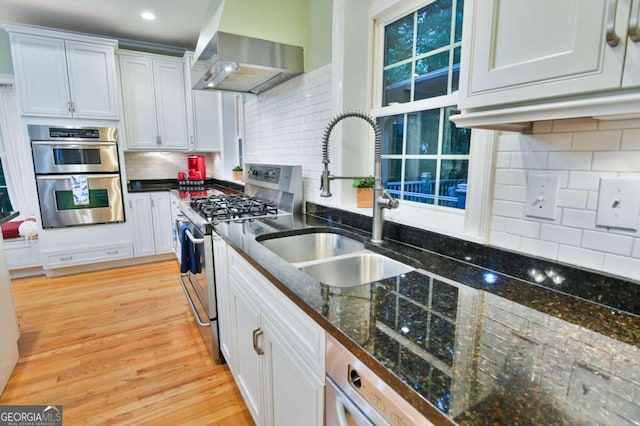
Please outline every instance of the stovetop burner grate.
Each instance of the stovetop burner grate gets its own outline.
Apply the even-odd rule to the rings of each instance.
[[[247,219],[267,216],[271,216],[279,214],[278,206],[272,202],[256,198],[243,193],[237,194],[224,194],[195,198],[191,200],[191,206],[197,213],[208,221],[212,222],[216,222]]]

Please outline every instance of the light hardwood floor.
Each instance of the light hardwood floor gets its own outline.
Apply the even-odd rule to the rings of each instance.
[[[12,285],[21,334],[19,344],[20,360],[0,400],[0,404],[36,404],[63,405],[63,425],[247,425],[254,424],[226,365],[216,366],[209,358],[177,279],[179,272],[177,263],[171,260],[143,265],[55,278],[33,277],[12,280]]]

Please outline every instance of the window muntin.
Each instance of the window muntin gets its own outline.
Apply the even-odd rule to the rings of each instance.
[[[471,134],[470,129],[458,129],[448,118],[456,112],[455,107],[456,96],[450,96],[458,89],[462,26],[463,0],[437,0],[385,26],[382,83],[382,108],[378,121],[383,137],[382,163],[383,184],[389,192],[403,200],[461,209],[465,209]],[[416,111],[416,103],[435,99],[446,100],[438,102],[446,107]],[[384,115],[385,106],[393,108],[393,115]]]

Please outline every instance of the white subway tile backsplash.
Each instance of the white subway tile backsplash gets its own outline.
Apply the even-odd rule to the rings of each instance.
[[[506,198],[508,201],[521,202],[523,203],[526,202],[526,186],[507,185],[507,196]]]
[[[551,242],[561,243],[567,245],[579,246],[582,238],[582,229],[574,228],[550,224],[542,224],[540,232],[540,239]]]
[[[504,169],[497,169],[495,173],[495,183],[499,184],[522,185],[526,184],[526,170]]]
[[[504,217],[498,216],[494,216],[491,218],[491,222],[490,226],[492,230],[499,231],[504,231],[505,229],[506,218]]]
[[[583,210],[564,208],[563,211],[561,224],[565,226],[577,228],[590,229],[595,229],[596,212],[591,210]]]
[[[571,151],[572,133],[549,133],[545,134],[535,135],[531,136],[531,151]]]
[[[640,119],[630,119],[628,120],[604,120],[598,121],[598,129],[623,129],[640,128]]]
[[[572,119],[558,120],[554,121],[552,127],[554,132],[573,132],[580,131],[597,130],[597,120],[589,118],[578,118]]]
[[[522,237],[520,240],[520,251],[530,255],[554,259],[558,256],[559,244],[538,239]]]
[[[496,160],[495,165],[496,168],[509,168],[511,163],[511,153],[509,152],[498,152],[496,156]]]
[[[515,202],[506,201],[498,200],[493,201],[493,213],[494,215],[510,217],[519,218],[523,217],[524,211],[524,204]]]
[[[584,209],[587,201],[588,191],[573,190],[565,189],[561,189],[559,192],[558,206],[563,207],[567,207],[579,209]]]
[[[619,172],[640,172],[640,151],[615,151],[611,152],[595,152],[593,159],[593,170],[596,171]]]
[[[627,277],[634,280],[640,280],[640,259],[612,254],[605,254],[604,259],[603,270],[616,275]]]
[[[490,244],[496,246],[515,251],[519,249],[520,241],[520,237],[509,233],[497,231],[493,231],[490,235]]]
[[[553,121],[549,120],[545,120],[547,121],[542,121],[534,122],[532,128],[532,133],[536,134],[539,133],[550,133],[552,130]]]
[[[494,187],[493,198],[497,200],[509,200],[509,185],[503,184],[496,184]]]
[[[511,169],[543,169],[546,167],[548,154],[545,152],[515,152],[511,154]]]
[[[529,136],[522,134],[505,134],[501,135],[498,141],[498,152],[516,151],[517,152],[528,151],[530,146],[530,140]]]
[[[602,173],[587,171],[588,172],[578,171],[572,171],[569,173],[569,177],[568,188],[573,189],[592,190],[596,191],[599,189],[600,177],[615,177],[615,173]]]
[[[589,210],[597,210],[599,193],[596,191],[588,191],[588,195],[586,209]]]
[[[632,251],[633,239],[632,237],[596,231],[585,230],[583,233],[582,246],[583,247],[605,252],[628,256],[630,256]]]
[[[559,261],[596,270],[602,270],[604,258],[604,253],[592,250],[585,249],[577,247],[561,245],[559,249],[558,256]]]
[[[623,150],[640,150],[640,129],[629,129],[623,131],[622,137],[621,148]]]
[[[527,237],[532,238],[538,238],[540,231],[540,224],[536,222],[510,218],[507,218],[505,224],[505,231],[513,234]]]
[[[602,131],[582,132],[574,133],[572,148],[573,151],[604,151],[619,150],[622,136],[622,130],[604,130]]]
[[[592,156],[592,152],[553,152],[549,153],[548,162],[548,169],[553,170],[590,170],[591,166]]]

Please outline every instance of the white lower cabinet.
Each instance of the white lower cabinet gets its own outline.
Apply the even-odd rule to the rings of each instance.
[[[230,352],[225,357],[256,424],[284,426],[291,425],[322,425],[324,414],[324,330],[287,298],[234,250],[228,249],[228,266],[229,274],[226,310],[220,312],[220,326],[223,331],[228,326],[231,342]]]
[[[171,208],[170,196],[168,192],[153,192],[149,193],[129,193],[130,216],[132,221],[134,256],[144,256],[158,254],[168,253],[173,251],[173,244]]]

